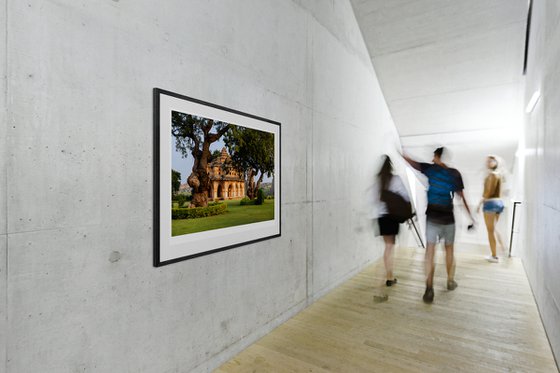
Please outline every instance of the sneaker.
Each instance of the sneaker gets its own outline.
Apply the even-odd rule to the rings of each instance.
[[[386,280],[386,286],[388,286],[388,287],[393,285],[397,283],[397,279],[395,278],[392,280]]]
[[[429,288],[427,287],[425,292],[423,296],[423,301],[426,303],[432,303],[434,298],[434,293],[433,288]]]
[[[489,256],[485,257],[486,260],[491,263],[497,263],[499,262],[499,258],[496,256]]]
[[[448,280],[447,283],[447,288],[448,290],[452,290],[456,289],[458,285],[456,281],[454,280]]]

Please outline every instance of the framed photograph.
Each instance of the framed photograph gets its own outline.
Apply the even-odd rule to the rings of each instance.
[[[280,123],[253,115],[156,88],[154,93],[154,266],[160,266],[232,248],[254,242],[280,236]]]

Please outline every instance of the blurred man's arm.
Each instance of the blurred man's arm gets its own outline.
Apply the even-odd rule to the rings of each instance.
[[[419,171],[421,171],[421,167],[420,163],[410,158],[410,157],[403,153],[402,156],[413,168]]]
[[[456,192],[461,198],[464,205],[470,217],[473,224],[475,223],[475,221],[473,217],[466,199],[462,190]]]

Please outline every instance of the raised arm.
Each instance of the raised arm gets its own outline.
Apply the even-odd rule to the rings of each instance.
[[[407,155],[403,153],[402,156],[413,168],[419,171],[421,171],[421,168],[420,163],[412,159]]]

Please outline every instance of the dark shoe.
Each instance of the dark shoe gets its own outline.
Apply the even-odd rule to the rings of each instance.
[[[388,287],[393,285],[397,283],[397,279],[395,278],[392,280],[386,280],[386,286],[388,286]]]
[[[448,280],[447,283],[447,289],[450,290],[454,290],[458,285],[456,281],[454,280]]]
[[[423,297],[423,301],[426,303],[432,303],[434,298],[434,293],[433,288],[431,288],[427,287]]]

